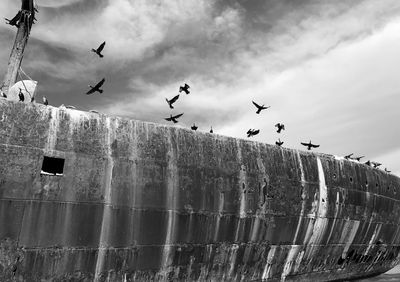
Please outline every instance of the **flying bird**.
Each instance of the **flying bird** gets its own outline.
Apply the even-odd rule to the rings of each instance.
[[[260,131],[261,130],[249,129],[247,132],[247,137],[249,137],[257,135]]]
[[[354,159],[358,161],[359,161],[366,156],[361,156],[359,157],[355,157]]]
[[[180,86],[179,91],[180,92],[184,91],[187,95],[188,94],[190,93],[189,89],[190,87],[189,85],[185,83],[185,84],[184,86]]]
[[[305,143],[301,142],[302,145],[306,146],[308,150],[311,150],[311,148],[317,148],[321,145],[316,145],[311,143],[311,141],[308,142],[310,143]]]
[[[373,162],[370,163],[372,164],[374,168],[378,168],[381,164],[382,165],[381,163]]]
[[[213,133],[213,130],[211,125],[211,128],[209,132],[212,133]]]
[[[19,95],[19,101],[24,102],[25,98],[24,100],[24,95],[23,95],[21,87],[20,89],[19,87],[20,91],[18,95]]]
[[[46,97],[44,95],[43,98],[43,104],[47,106],[48,105],[48,101]]]
[[[351,158],[353,154],[353,153],[350,154],[343,157],[346,159],[353,159]]]
[[[261,106],[256,103],[257,102],[252,101],[253,104],[257,107],[257,111],[256,114],[258,114],[263,110],[270,108],[270,106],[266,107],[265,108],[264,104]]]
[[[166,97],[166,100],[170,108],[173,109],[174,107],[173,108],[173,103],[174,103],[178,100],[179,96],[179,94],[177,95],[170,100],[169,101]]]
[[[10,20],[6,18],[4,19],[8,22],[6,23],[12,26],[17,26],[15,27],[19,28],[19,22],[21,18],[22,13],[20,12],[22,11],[19,11],[16,16],[15,16]]]
[[[179,114],[175,116],[170,115],[170,116],[169,118],[165,118],[165,120],[170,121],[172,121],[174,123],[178,123],[178,120],[176,120],[184,114],[182,113],[183,114]]]
[[[278,128],[277,131],[277,133],[279,133],[283,130],[285,130],[285,128],[284,124],[278,123],[274,126]]]
[[[279,139],[277,139],[279,140],[274,143],[278,146],[282,146],[284,142]]]
[[[101,58],[102,58],[105,56],[102,54],[101,53],[103,50],[105,46],[106,42],[104,42],[96,49],[92,49],[91,51],[95,53]]]
[[[198,128],[194,123],[191,127],[192,130],[196,131]]]
[[[99,82],[94,86],[94,87],[90,85],[89,86],[91,89],[85,94],[89,95],[95,93],[96,91],[100,93],[103,93],[103,91],[104,90],[100,89],[104,83],[105,82],[105,78],[104,78]]]

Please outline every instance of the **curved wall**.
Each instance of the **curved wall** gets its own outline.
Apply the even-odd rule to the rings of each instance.
[[[400,181],[397,177],[352,161],[338,160],[331,156],[281,148],[275,146],[171,127],[67,109],[0,100],[0,281],[14,278],[34,280],[90,279],[120,281],[157,279],[162,280],[291,280],[329,280],[378,274],[395,266],[400,260]],[[63,175],[41,174],[44,156],[65,159]]]

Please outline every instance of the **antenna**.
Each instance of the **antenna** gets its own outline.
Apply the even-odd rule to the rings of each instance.
[[[36,10],[33,0],[22,0],[21,10],[19,11],[20,15],[18,22],[18,29],[12,50],[10,56],[6,76],[5,74],[3,91],[7,94],[10,87],[16,83],[18,73],[23,58],[23,54],[27,43],[32,25],[35,19],[35,14]]]

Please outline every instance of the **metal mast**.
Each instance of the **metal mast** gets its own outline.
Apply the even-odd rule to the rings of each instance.
[[[32,25],[35,18],[35,9],[33,0],[22,0],[22,4],[21,9],[18,13],[16,17],[20,17],[17,22],[18,30],[10,56],[6,75],[5,75],[3,87],[3,91],[7,94],[10,87],[16,83],[18,73],[23,57],[24,50],[27,43]]]

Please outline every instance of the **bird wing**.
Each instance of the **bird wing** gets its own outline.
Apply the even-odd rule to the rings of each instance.
[[[94,88],[97,89],[98,89],[104,84],[105,80],[105,78],[104,78],[99,82],[98,82]]]
[[[86,94],[88,95],[92,94],[97,90],[95,88],[91,88]]]
[[[301,144],[305,146],[310,146],[308,145],[310,144],[306,143],[301,142]]]
[[[179,97],[179,94],[175,96],[168,102],[172,104],[173,103],[177,101]]]
[[[261,108],[262,107],[253,101],[252,102],[257,108]]]
[[[314,148],[317,148],[321,145],[318,145],[310,144],[310,146]]]
[[[190,87],[189,85],[185,83],[184,87],[187,89],[191,88]]]
[[[165,118],[165,120],[170,121],[172,121],[172,118],[170,116],[169,118]]]
[[[175,116],[173,116],[173,119],[176,119],[182,116],[184,113],[180,114],[179,114]]]
[[[261,130],[256,130],[254,131],[253,132],[254,136],[255,135],[259,133],[260,131]]]
[[[99,53],[104,49],[106,42],[104,42],[97,48],[97,52],[99,52]]]

